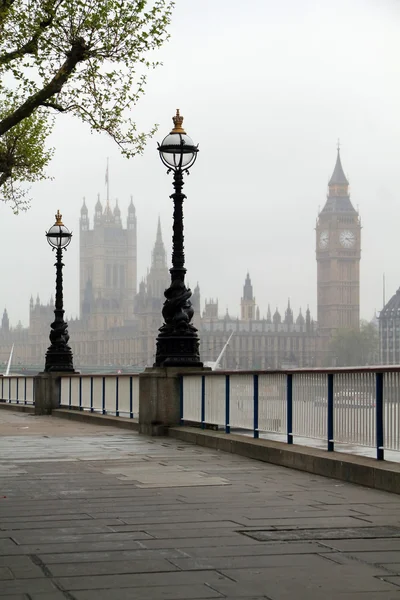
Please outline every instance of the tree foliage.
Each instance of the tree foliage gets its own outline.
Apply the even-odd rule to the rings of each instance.
[[[105,132],[116,142],[125,156],[129,157],[142,152],[147,139],[155,130],[139,132],[130,112],[144,92],[147,69],[156,67],[159,63],[150,61],[151,52],[161,46],[168,37],[167,30],[173,6],[173,0],[0,0],[0,186],[2,199],[12,201],[14,209],[22,208],[24,191],[16,192],[19,183],[43,178],[52,152],[45,149],[45,142],[51,130],[54,113],[70,113],[91,127],[92,131]]]
[[[379,341],[377,329],[374,324],[366,321],[361,321],[360,330],[352,329],[344,329],[338,330],[332,338],[330,345],[330,351],[333,362],[337,367],[346,366],[360,366],[376,364],[378,361]]]

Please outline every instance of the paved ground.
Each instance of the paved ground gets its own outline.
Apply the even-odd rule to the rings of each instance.
[[[116,429],[0,410],[0,600],[185,600],[223,598],[287,600],[400,600],[400,497],[193,446],[181,444],[175,440],[143,437]]]

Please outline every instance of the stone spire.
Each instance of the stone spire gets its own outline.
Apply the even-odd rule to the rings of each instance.
[[[95,223],[100,223],[102,219],[102,211],[103,213],[102,205],[100,201],[100,194],[98,194],[97,199],[97,201],[95,207]]]
[[[349,183],[344,173],[341,161],[340,152],[340,147],[338,144],[337,153],[337,157],[335,167],[333,173],[329,182],[329,187],[337,185],[349,186]]]
[[[335,167],[328,185],[328,194],[326,204],[321,212],[324,213],[357,213],[356,212],[351,202],[349,194],[349,183],[344,173],[341,161],[340,152],[340,148],[338,147]]]
[[[80,227],[82,231],[87,231],[89,228],[89,224],[88,211],[85,200],[85,197],[83,197],[83,202],[80,213]]]
[[[243,300],[253,300],[253,288],[252,286],[250,276],[248,271],[246,276],[245,283],[243,289]]]
[[[303,315],[302,312],[301,308],[300,307],[299,314],[296,320],[296,324],[302,326],[305,324],[305,320]]]
[[[3,313],[2,322],[2,331],[4,332],[8,332],[9,330],[9,319],[7,309],[5,308]]]
[[[113,213],[114,220],[117,225],[121,226],[121,211],[118,204],[118,199],[116,199],[116,204],[114,208]]]
[[[285,318],[284,322],[289,325],[293,324],[293,311],[291,308],[290,303],[290,299],[289,297],[287,308],[285,312]]]
[[[88,215],[88,211],[85,200],[85,197],[83,197],[83,203],[81,209],[81,215]]]
[[[116,205],[115,205],[113,213],[115,217],[119,217],[121,216],[121,212],[118,203],[118,199],[116,199]]]
[[[166,256],[166,252],[164,244],[162,238],[161,224],[160,217],[158,217],[157,231],[156,235],[156,239],[153,250],[152,255],[152,267],[159,268],[165,268],[167,265]]]
[[[311,318],[309,306],[307,306],[306,315],[306,330],[309,331],[310,331],[311,327]]]
[[[276,324],[280,324],[281,322],[281,316],[278,310],[278,308],[276,308],[276,310],[273,316],[273,323]]]
[[[268,324],[271,324],[272,322],[271,313],[270,304],[268,304],[267,317],[266,321],[267,321]]]
[[[131,195],[131,200],[128,208],[127,227],[129,229],[133,231],[137,230],[136,229],[136,214],[135,207],[133,203],[133,198]]]
[[[250,277],[249,272],[247,272],[245,283],[243,289],[243,296],[241,299],[241,319],[247,321],[256,319],[256,301],[253,295],[253,288]]]

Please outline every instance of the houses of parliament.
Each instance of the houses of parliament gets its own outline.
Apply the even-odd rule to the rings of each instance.
[[[342,327],[359,327],[361,231],[360,217],[350,201],[349,184],[342,167],[339,148],[335,166],[329,182],[326,201],[317,218],[315,233],[317,272],[317,319],[313,318],[308,307],[295,313],[289,300],[283,311],[265,306],[266,318],[261,318],[250,275],[245,275],[239,316],[221,315],[217,300],[206,300],[202,305],[199,285],[193,290],[194,324],[198,329],[201,342],[201,360],[215,361],[232,331],[233,336],[220,365],[228,369],[267,369],[331,365],[329,353],[329,342],[333,333]],[[162,237],[160,221],[155,226],[155,239],[149,271],[137,287],[137,217],[132,199],[126,215],[122,216],[118,205],[111,207],[108,199],[103,206],[98,197],[92,223],[84,200],[80,215],[80,317],[67,322],[76,369],[109,368],[124,371],[143,368],[153,364],[158,329],[161,325],[161,310],[164,298],[163,293],[170,283],[167,256]],[[39,298],[30,298],[29,327],[11,327],[6,308],[3,314],[0,332],[0,358],[5,362],[14,343],[14,364],[37,366],[41,370],[49,341],[48,337],[54,309],[53,299],[43,305]]]

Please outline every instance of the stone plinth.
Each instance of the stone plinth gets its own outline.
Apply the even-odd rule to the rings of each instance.
[[[60,377],[66,373],[43,372],[34,377],[34,383],[35,413],[36,415],[50,414],[54,408],[59,408],[60,394]]]
[[[165,435],[168,427],[180,424],[180,398],[179,375],[185,372],[185,368],[171,367],[163,368],[159,367],[147,368],[147,369],[139,375],[139,431],[147,435]],[[200,368],[187,369],[188,372],[205,373],[210,371],[210,368]]]

